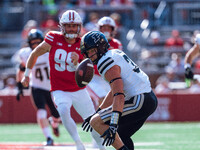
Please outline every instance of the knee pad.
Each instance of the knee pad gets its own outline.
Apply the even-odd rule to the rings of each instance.
[[[44,109],[38,109],[37,114],[37,119],[43,119],[47,118],[47,111]]]

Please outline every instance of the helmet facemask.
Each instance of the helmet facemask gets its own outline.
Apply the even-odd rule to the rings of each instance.
[[[77,38],[79,36],[81,29],[81,24],[78,24],[78,28],[77,33],[71,34],[73,33],[67,33],[65,29],[65,25],[67,24],[63,24],[59,26],[63,35],[67,38],[72,39]]]

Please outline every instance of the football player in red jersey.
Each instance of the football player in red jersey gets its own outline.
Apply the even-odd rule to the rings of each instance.
[[[46,53],[49,52],[50,74],[51,91],[54,102],[59,113],[61,117],[62,122],[64,126],[71,136],[75,142],[77,150],[86,150],[78,134],[76,125],[70,114],[70,109],[72,105],[81,116],[84,120],[90,115],[95,113],[94,105],[93,104],[86,89],[78,87],[75,80],[75,70],[79,63],[83,58],[80,51],[80,42],[81,40],[79,36],[81,30],[82,22],[81,18],[77,12],[73,10],[68,10],[62,14],[59,22],[60,26],[61,32],[51,31],[47,33],[43,42],[33,50],[30,56],[26,65],[26,69],[22,81],[23,86],[28,86],[29,80],[29,75],[37,59],[37,57]],[[93,130],[92,134],[101,150],[105,150],[105,148],[102,144],[103,140],[97,132]]]
[[[118,49],[122,50],[122,46],[121,42],[117,39],[114,38],[114,34],[116,27],[116,25],[114,21],[111,17],[105,16],[106,17],[102,17],[98,22],[98,26],[99,30],[100,31],[104,34],[108,41],[110,45],[109,50],[112,49]]]

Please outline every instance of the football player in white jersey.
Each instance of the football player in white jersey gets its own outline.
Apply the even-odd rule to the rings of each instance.
[[[98,70],[101,76],[110,84],[111,90],[110,90],[100,106],[96,114],[87,118],[83,124],[84,129],[86,128],[85,126],[94,128],[104,139],[103,145],[107,146],[112,145],[115,149],[120,150],[134,150],[134,145],[131,136],[140,129],[148,117],[156,110],[157,104],[157,99],[152,90],[149,78],[123,51],[116,49],[108,51],[109,44],[104,34],[98,31],[92,31],[87,33],[82,37],[81,44],[81,51],[86,57],[91,59],[93,63],[97,65]]]
[[[197,34],[195,39],[195,43],[192,48],[188,51],[185,57],[185,61],[184,59],[185,65],[184,64],[185,72],[185,78],[189,80],[192,80],[194,75],[192,70],[191,65],[194,59],[198,57],[199,55],[200,57],[200,34]]]
[[[40,56],[37,60],[35,67],[33,67],[31,77],[30,83],[32,96],[34,104],[35,104],[37,111],[37,121],[42,130],[43,133],[47,140],[46,145],[48,146],[53,145],[53,137],[50,129],[49,122],[51,125],[55,136],[59,136],[59,131],[58,126],[60,121],[60,117],[57,111],[51,98],[50,90],[49,69],[48,52],[44,55]],[[40,30],[36,29],[32,29],[28,34],[28,41],[29,47],[22,48],[19,52],[20,64],[20,66],[18,70],[16,75],[17,83],[19,91],[17,95],[17,99],[19,102],[20,98],[20,95],[24,94],[23,93],[23,87],[20,81],[21,81],[25,69],[25,65],[28,58],[34,48],[40,44],[43,40],[43,34]],[[47,116],[47,109],[46,111],[45,106],[46,104],[49,108],[50,112],[52,116],[51,116],[48,121]]]

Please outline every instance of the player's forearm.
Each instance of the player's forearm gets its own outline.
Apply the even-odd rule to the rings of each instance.
[[[113,103],[113,111],[118,111],[122,112],[123,111],[124,103],[124,99],[125,97],[123,89],[123,82],[120,78],[118,81],[117,79],[114,83],[113,81],[111,88],[112,87]]]
[[[110,106],[111,104],[112,106],[113,99],[111,90],[106,96],[103,101],[99,107],[100,108],[102,109]]]
[[[37,60],[37,55],[34,54],[34,53],[30,53],[32,54],[30,55],[26,64],[26,68],[32,69],[35,64]]]
[[[123,112],[124,102],[124,95],[118,95],[114,97],[113,104],[113,108],[112,106],[114,112],[115,111]]]
[[[185,61],[184,59],[185,64],[192,64],[192,62],[200,53],[200,49],[198,45],[196,43],[187,53],[185,57]]]

